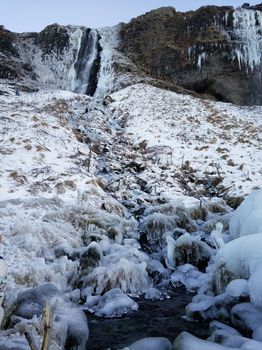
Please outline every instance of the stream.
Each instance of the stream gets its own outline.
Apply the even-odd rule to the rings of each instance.
[[[165,300],[155,301],[140,299],[135,301],[139,304],[139,311],[128,314],[121,318],[100,318],[87,313],[90,334],[86,349],[99,350],[104,350],[109,349],[114,350],[121,349],[142,338],[149,337],[166,337],[173,343],[176,337],[184,330],[201,338],[206,338],[209,336],[208,323],[189,322],[184,318],[186,306],[192,301],[193,294],[186,292],[185,288],[177,288],[171,293],[169,292],[170,298]]]

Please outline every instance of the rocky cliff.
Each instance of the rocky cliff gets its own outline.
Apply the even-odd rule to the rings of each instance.
[[[85,94],[92,95],[96,89],[99,66],[99,55],[100,49],[98,32],[84,27],[64,26],[55,24],[47,27],[39,33],[24,33],[20,34],[11,32],[2,27],[0,29],[0,79],[7,79],[12,81],[19,88],[26,90],[35,90],[41,88],[51,87],[69,90]]]
[[[262,104],[261,81],[261,26],[262,22],[261,11],[261,5],[254,7],[237,8],[209,6],[203,7],[198,10],[185,13],[178,12],[172,7],[162,8],[152,11],[132,20],[130,23],[123,25],[121,32],[120,50],[149,76],[166,81],[172,84],[180,85],[190,90],[215,96],[219,100],[248,105]]]
[[[39,33],[27,33],[17,34],[0,27],[0,79],[10,79],[19,89],[32,90],[45,87],[53,87],[90,95],[94,95],[100,80],[99,91],[106,85],[110,91],[115,91],[133,83],[144,82],[173,91],[207,95],[216,99],[241,105],[262,105],[261,77],[262,65],[262,5],[250,7],[246,5],[240,8],[209,6],[185,13],[178,12],[172,7],[160,8],[133,19],[128,23],[104,30],[89,29],[84,27],[50,25]],[[106,73],[108,78],[101,79]]]

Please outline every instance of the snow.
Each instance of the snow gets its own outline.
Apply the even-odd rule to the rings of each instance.
[[[179,181],[180,176],[186,177],[182,169],[188,164],[188,170],[195,179],[202,179],[203,184],[208,176],[211,180],[215,178],[219,179],[220,184],[216,186],[216,191],[232,196],[241,196],[250,193],[252,188],[261,187],[260,174],[260,165],[262,161],[262,155],[260,149],[261,137],[262,111],[261,107],[241,107],[229,104],[199,99],[191,96],[174,93],[143,84],[136,84],[121,90],[111,95],[114,101],[110,106],[114,118],[124,124],[126,132],[136,146],[144,140],[148,143],[144,153],[144,161],[152,164],[150,169],[147,173],[147,181],[155,177],[155,191],[170,199],[181,196]],[[188,180],[186,187],[188,195],[204,193],[203,185],[199,186]],[[171,177],[172,173],[178,175]]]
[[[241,236],[248,235],[256,233],[262,233],[262,190],[258,190],[251,193],[241,204],[236,210],[233,214],[230,220],[230,238],[234,239]]]

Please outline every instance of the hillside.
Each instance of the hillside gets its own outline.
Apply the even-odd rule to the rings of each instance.
[[[227,29],[232,31],[234,11],[232,7],[207,7],[183,16],[170,8],[157,10],[119,26],[97,30],[82,27],[51,25],[40,33],[12,33],[0,28],[0,194],[0,275],[1,279],[0,302],[0,350],[29,350],[32,341],[39,350],[46,331],[42,314],[47,304],[51,314],[49,350],[68,349],[161,349],[189,350],[206,348],[210,350],[261,349],[261,242],[262,108],[258,102],[260,91],[253,100],[251,86],[262,62],[248,61],[246,56],[240,56],[245,68],[239,69],[235,60],[228,67],[238,88],[227,98],[219,98],[236,104],[218,101],[210,86],[202,91],[182,82],[184,74],[201,78],[214,73],[213,82],[222,76],[210,71],[211,62],[201,61],[201,71],[196,62],[182,71],[179,81],[150,70],[157,65],[154,60],[158,47],[141,57],[135,35],[123,41],[123,37],[136,27],[140,43],[148,44],[146,37],[161,24],[170,32],[176,23],[195,23],[198,13],[204,16],[207,31],[213,26],[213,12],[220,18],[228,13]],[[239,44],[245,53],[260,48],[260,7],[239,10],[242,16],[257,17],[255,36]],[[183,326],[171,328],[177,306],[179,320],[183,314]],[[136,328],[132,325],[138,312],[145,316],[147,309],[149,321],[140,317]],[[214,35],[208,45],[220,44],[220,38]],[[223,52],[215,49],[212,60],[224,56]],[[155,335],[157,325],[159,339],[139,339]],[[150,57],[154,63],[143,60]],[[216,25],[224,32],[220,22]],[[248,84],[241,86],[243,78]],[[197,40],[193,35],[191,44]]]

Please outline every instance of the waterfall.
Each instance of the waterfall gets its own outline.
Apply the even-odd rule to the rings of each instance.
[[[237,48],[235,48],[234,56],[238,61],[239,69],[245,69],[252,72],[261,66],[262,58],[262,15],[261,11],[254,10],[241,8],[237,8],[234,12],[233,16],[234,18],[233,22],[234,32],[235,37],[238,43]]]
[[[101,57],[100,70],[98,76],[98,83],[95,95],[95,99],[98,100],[104,97],[105,94],[112,92],[114,84],[114,78],[113,59],[114,51],[117,47],[118,43],[119,26],[115,26],[113,27],[109,27],[103,28],[99,30],[99,34],[101,38],[100,40],[101,50],[102,48]]]
[[[74,72],[72,81],[71,82],[71,90],[77,93],[85,94],[89,95],[93,95],[96,89],[97,83],[97,75],[99,67],[99,38],[97,30],[91,29],[85,29],[82,33],[81,43],[76,60],[73,65],[72,68]]]

